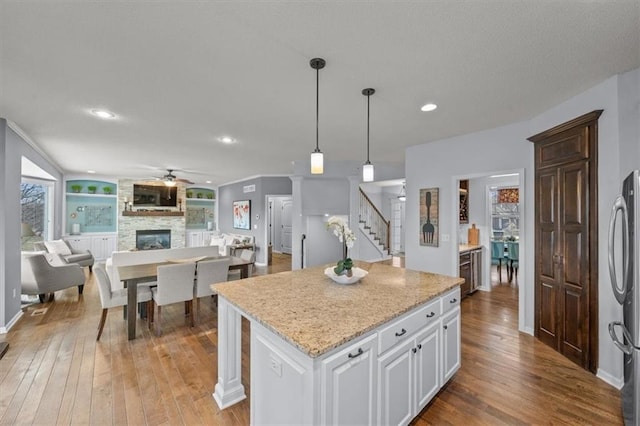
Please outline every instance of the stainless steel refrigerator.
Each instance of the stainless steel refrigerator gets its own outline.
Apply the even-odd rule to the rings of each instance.
[[[621,394],[622,398],[622,410],[626,426],[640,426],[640,171],[635,170],[622,183],[622,192],[617,198],[613,206],[609,228],[609,268],[613,290],[616,298],[623,308],[623,322],[613,322],[609,324],[609,332],[615,345],[623,352],[624,366],[624,383]],[[617,258],[616,250],[621,251],[621,258]]]

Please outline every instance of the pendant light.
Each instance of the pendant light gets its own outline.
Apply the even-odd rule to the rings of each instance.
[[[403,182],[401,191],[400,192],[397,198],[398,198],[399,201],[406,201],[406,193],[405,182]]]
[[[318,131],[319,109],[319,70],[325,67],[326,61],[321,58],[315,58],[310,61],[311,67],[316,70],[316,147],[311,156],[311,174],[323,174],[323,153],[319,149],[319,135]]]
[[[366,161],[363,166],[362,170],[363,174],[363,182],[372,182],[374,179],[374,167],[371,163],[369,157],[369,138],[370,108],[370,96],[375,93],[375,89],[371,88],[367,88],[362,90],[363,95],[367,96],[367,157]]]

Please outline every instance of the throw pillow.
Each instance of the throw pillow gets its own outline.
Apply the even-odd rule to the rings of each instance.
[[[54,240],[52,241],[45,241],[44,243],[49,253],[54,253],[62,255],[71,255],[72,253],[70,249],[67,245],[63,240]]]
[[[210,241],[210,245],[213,246],[223,247],[225,245],[224,242],[224,238],[220,237],[212,237]]]
[[[225,246],[229,246],[234,244],[234,239],[236,239],[232,236],[225,235],[224,238],[224,240]]]
[[[244,243],[242,244],[250,244],[251,242],[251,237],[245,237],[242,242]]]

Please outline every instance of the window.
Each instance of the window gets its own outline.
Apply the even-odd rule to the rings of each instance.
[[[52,227],[53,211],[52,207],[53,193],[53,183],[51,182],[32,179],[23,179],[21,185],[21,248],[24,252],[33,250],[33,243],[40,241],[51,239],[52,235]]]
[[[491,209],[492,239],[497,240],[510,240],[519,238],[519,199],[518,188],[509,187],[507,188],[494,188],[490,189]]]

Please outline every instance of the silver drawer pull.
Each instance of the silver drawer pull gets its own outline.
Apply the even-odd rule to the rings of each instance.
[[[451,305],[452,304],[457,302],[457,299],[455,298],[451,300],[450,301]]]
[[[395,335],[397,337],[403,336],[407,332],[406,329],[402,328],[401,332],[400,333],[396,332]]]
[[[363,354],[363,352],[362,348],[359,348],[357,353],[355,355],[350,353],[348,355],[349,358],[355,358]]]
[[[435,316],[435,312],[432,312],[426,315],[427,318],[433,318],[431,317]]]

